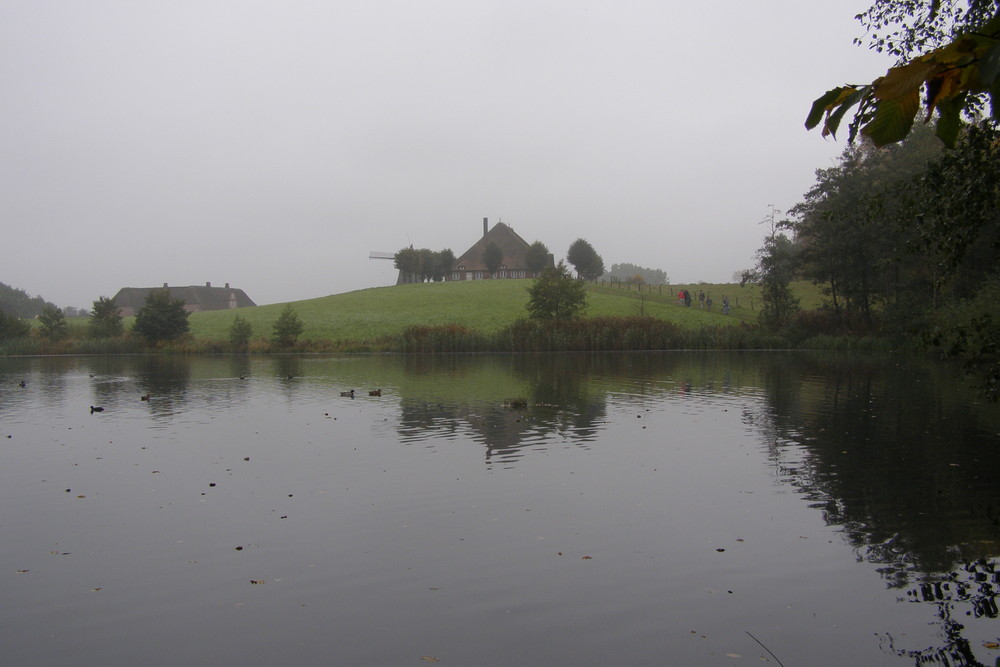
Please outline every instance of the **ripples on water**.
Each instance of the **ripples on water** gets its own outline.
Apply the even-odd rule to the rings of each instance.
[[[405,664],[436,659],[449,664],[721,664],[770,658],[746,632],[762,640],[786,664],[990,664],[997,656],[996,568],[1000,514],[995,477],[1000,449],[998,414],[953,383],[941,368],[891,359],[765,354],[674,354],[431,357],[115,358],[0,360],[0,529],[5,599],[0,628],[11,664]]]

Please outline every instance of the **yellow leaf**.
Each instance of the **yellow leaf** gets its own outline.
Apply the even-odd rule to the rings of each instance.
[[[967,82],[963,81],[967,72],[959,69],[947,69],[930,79],[927,86],[927,115],[925,122],[930,120],[935,109],[944,102],[953,98],[967,88]]]
[[[899,98],[916,94],[925,81],[938,65],[933,62],[916,61],[902,66],[891,68],[875,87],[874,92],[875,98],[881,100]]]

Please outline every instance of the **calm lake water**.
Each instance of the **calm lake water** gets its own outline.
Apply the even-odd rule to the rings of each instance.
[[[963,389],[950,368],[905,358],[777,353],[647,353],[599,355],[33,358],[0,360],[0,645],[5,665],[63,665],[659,665],[994,665],[1000,657],[997,603],[1000,545],[1000,410]]]

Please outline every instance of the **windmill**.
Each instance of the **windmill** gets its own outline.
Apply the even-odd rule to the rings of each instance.
[[[386,252],[374,251],[370,251],[369,256],[369,260],[395,260],[395,254]],[[397,280],[397,284],[402,284],[404,281],[402,271],[400,271]]]

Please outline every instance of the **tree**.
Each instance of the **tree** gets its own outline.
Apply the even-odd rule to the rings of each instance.
[[[8,314],[0,310],[0,340],[10,340],[27,337],[30,333],[31,327],[29,323],[20,319],[14,314]]]
[[[529,290],[530,297],[527,306],[531,319],[550,319],[561,320],[573,318],[582,313],[586,306],[586,295],[583,282],[574,278],[561,260],[556,266],[545,269]]]
[[[526,253],[526,267],[528,271],[536,275],[540,273],[546,268],[550,266],[549,249],[541,241],[535,241],[529,247]]]
[[[41,314],[46,305],[56,306],[46,301],[40,296],[30,297],[26,291],[18,288],[14,288],[3,283],[0,283],[0,304],[6,304],[13,309],[17,316],[24,318],[32,318]]]
[[[63,310],[48,303],[43,309],[42,312],[38,317],[41,325],[41,335],[46,338],[53,341],[60,340],[66,336],[68,332],[68,325],[65,319]]]
[[[398,250],[394,257],[394,265],[402,274],[404,283],[416,282],[416,277],[420,270],[420,254],[411,246]]]
[[[446,248],[436,253],[434,267],[431,278],[436,282],[444,280],[447,275],[451,273],[455,260],[455,256],[451,249]]]
[[[913,309],[904,294],[921,283],[927,286],[925,261],[902,251],[913,234],[911,222],[919,207],[910,201],[913,192],[924,188],[915,188],[913,178],[927,169],[929,162],[944,150],[929,128],[920,128],[903,142],[878,149],[869,142],[850,144],[843,152],[836,166],[816,171],[816,183],[806,194],[803,201],[789,211],[794,221],[783,221],[780,226],[793,229],[800,254],[802,276],[820,285],[831,300],[833,314],[844,323],[854,325],[862,322],[868,330],[874,326],[874,309],[896,308],[900,312]]]
[[[604,274],[604,267],[603,260],[590,243],[581,238],[573,242],[570,247],[567,254],[567,259],[577,272],[578,276],[586,280],[595,280]]]
[[[913,206],[917,248],[931,254],[937,262],[938,276],[950,280],[956,297],[969,297],[997,270],[997,252],[1000,247],[1000,155],[1000,130],[988,121],[968,128],[956,150],[946,152],[933,161],[913,188],[917,196]]]
[[[953,147],[959,135],[963,115],[975,117],[982,111],[988,98],[992,104],[992,119],[1000,120],[1000,13],[997,0],[877,0],[868,11],[858,16],[871,38],[870,48],[899,57],[899,62],[884,75],[868,84],[839,86],[828,91],[814,102],[805,123],[808,130],[823,122],[823,135],[835,135],[843,118],[851,108],[858,106],[849,128],[849,141],[853,141],[859,132],[880,146],[901,141],[909,134],[921,104],[926,108],[925,122],[937,115],[936,134],[948,147]]]
[[[124,328],[120,311],[113,298],[101,297],[93,303],[92,312],[88,324],[90,336],[96,338],[114,338],[123,334]]]
[[[503,261],[503,251],[495,242],[491,242],[484,248],[482,257],[484,264],[491,275],[495,276]]]
[[[294,345],[299,335],[303,333],[305,328],[291,304],[287,304],[280,314],[273,327],[272,332],[272,338],[276,345],[283,348],[290,347]]]
[[[648,268],[629,263],[612,264],[608,274],[611,277],[632,282],[641,282],[652,285],[663,285],[669,283],[669,277],[666,272],[659,269]]]
[[[153,343],[160,341],[170,341],[178,338],[189,331],[188,313],[185,309],[183,300],[172,298],[169,288],[165,288],[150,291],[145,300],[143,305],[136,314],[133,331],[148,342]]]
[[[236,315],[232,324],[229,329],[229,340],[232,347],[237,350],[244,351],[246,350],[253,333],[252,325],[245,319],[238,315]]]
[[[394,266],[402,272],[405,283],[423,282],[429,280],[437,282],[443,280],[451,272],[455,259],[453,252],[449,249],[434,252],[426,248],[415,249],[411,246],[400,250],[394,255]]]
[[[790,239],[781,233],[768,235],[763,246],[757,253],[757,265],[755,269],[744,273],[741,284],[754,283],[761,287],[761,297],[763,304],[759,317],[761,324],[771,328],[780,328],[789,322],[790,318],[799,308],[798,300],[794,297],[789,286],[795,275],[795,248]]]
[[[422,248],[417,251],[419,259],[419,268],[418,275],[420,283],[431,279],[436,269],[436,256],[434,252],[426,248]]]

